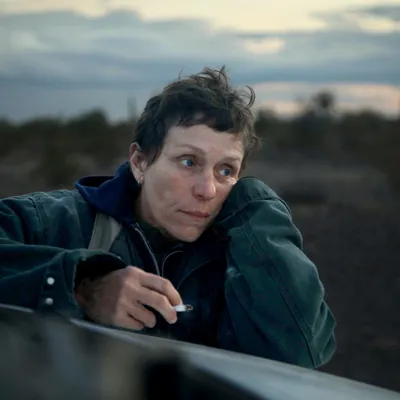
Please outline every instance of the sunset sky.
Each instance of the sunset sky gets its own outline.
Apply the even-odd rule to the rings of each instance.
[[[43,115],[69,116],[95,108],[103,108],[112,119],[126,118],[127,112],[127,98],[136,98],[139,112],[148,97],[179,75],[197,72],[205,66],[219,67],[225,63],[235,84],[253,86],[257,96],[257,106],[268,106],[282,113],[296,112],[298,98],[305,98],[318,90],[329,89],[337,95],[340,109],[374,108],[392,114],[400,112],[400,0],[388,2],[360,0],[314,0],[269,2],[264,0],[209,0],[194,2],[179,0],[24,0],[0,0],[0,117],[20,120]]]

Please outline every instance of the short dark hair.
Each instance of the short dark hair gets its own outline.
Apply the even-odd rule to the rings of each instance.
[[[250,153],[260,142],[253,128],[253,115],[251,108],[255,100],[255,94],[253,89],[247,85],[248,91],[240,91],[231,86],[225,66],[219,69],[204,68],[201,72],[184,78],[180,77],[166,86],[160,93],[150,98],[146,104],[144,110],[135,125],[133,142],[137,142],[144,154],[149,157],[150,162],[154,162],[160,153],[162,149],[167,132],[173,126],[191,126],[199,124],[204,124],[213,129],[220,132],[226,132],[238,135],[243,139],[245,152],[242,169],[245,165],[245,161]]]

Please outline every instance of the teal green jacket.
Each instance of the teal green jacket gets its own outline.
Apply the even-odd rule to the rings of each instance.
[[[293,223],[288,207],[276,194],[262,182],[254,178],[242,178],[234,187],[213,226],[194,243],[184,244],[179,251],[173,250],[161,257],[162,269],[181,294],[183,301],[194,305],[193,312],[180,314],[177,324],[171,325],[160,319],[154,329],[147,329],[142,333],[167,337],[244,353],[311,368],[315,368],[329,361],[335,350],[335,320],[324,298],[324,289],[315,266],[302,251],[302,237]],[[85,193],[102,188],[109,191],[111,182],[118,182],[119,187],[130,186],[133,197],[136,189],[125,171],[121,176],[94,179],[89,185],[93,185],[87,192],[77,189],[35,193],[2,199],[0,203],[0,302],[40,310],[53,310],[71,318],[85,318],[74,297],[74,288],[77,271],[90,271],[94,275],[133,265],[155,273],[160,269],[149,245],[135,220],[119,219],[123,227],[109,251],[88,249],[96,213],[102,210]],[[183,254],[178,269],[174,257],[178,252]],[[124,207],[112,205],[109,210]],[[125,189],[119,192],[127,197]],[[117,190],[114,194],[119,205]]]

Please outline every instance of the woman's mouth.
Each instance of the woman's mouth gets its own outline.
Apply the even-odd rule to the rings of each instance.
[[[211,214],[202,212],[194,211],[181,211],[184,213],[196,219],[206,219],[210,217],[210,215]]]

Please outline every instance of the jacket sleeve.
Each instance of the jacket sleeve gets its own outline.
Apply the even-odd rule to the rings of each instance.
[[[226,307],[221,317],[218,337],[219,347],[311,368],[315,368],[331,359],[336,347],[334,334],[335,320],[324,298],[324,289],[315,266],[302,251],[302,236],[293,223],[289,210],[284,202],[277,197],[271,195],[266,186],[258,180],[256,190],[247,198],[243,198],[239,191],[247,189],[238,187],[233,195],[235,212],[226,222],[231,239],[227,252],[228,265],[225,286]],[[249,186],[248,181],[240,185]]]
[[[27,196],[0,199],[0,303],[28,308],[36,310],[52,310],[69,317],[78,318],[83,316],[74,296],[74,283],[77,266],[88,266],[98,263],[122,267],[123,262],[113,255],[102,252],[85,249],[65,249],[49,245],[46,237],[47,225],[52,221],[43,220],[43,216],[38,211],[36,204],[32,198]]]

